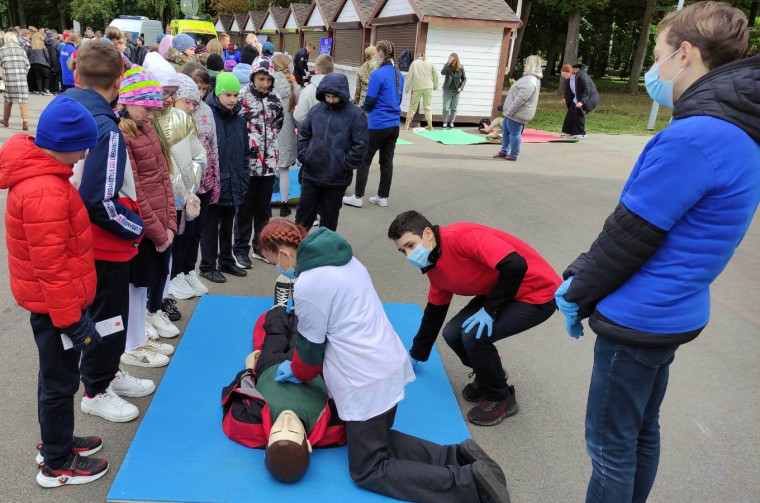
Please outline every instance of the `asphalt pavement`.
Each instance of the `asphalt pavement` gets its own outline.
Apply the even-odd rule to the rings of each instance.
[[[412,268],[386,237],[386,229],[398,212],[416,208],[436,224],[471,221],[501,228],[526,240],[560,272],[592,243],[617,201],[620,190],[647,137],[637,136],[592,135],[577,144],[524,144],[519,162],[491,160],[497,146],[444,146],[403,131],[401,137],[414,143],[396,149],[393,185],[388,207],[343,208],[338,231],[349,240],[357,257],[368,267],[382,301],[426,304],[427,280]],[[757,217],[732,261],[712,288],[712,321],[696,340],[679,349],[671,369],[669,388],[661,411],[662,451],[659,473],[650,497],[651,502],[760,502],[760,369],[760,273],[760,225]],[[590,331],[579,341],[566,335],[562,318],[557,314],[541,326],[497,344],[516,390],[521,412],[494,427],[469,427],[473,437],[503,466],[513,502],[583,502],[591,465],[585,450],[583,425],[595,336]],[[0,268],[0,489],[1,502],[103,502],[152,397],[132,399],[142,413],[136,421],[117,425],[79,412],[80,394],[75,401],[76,434],[98,434],[105,439],[102,454],[112,465],[106,477],[89,485],[44,490],[36,485],[34,455],[39,436],[36,409],[37,354],[26,312],[16,305],[10,293],[7,267]],[[231,278],[226,284],[209,286],[212,294],[259,296],[272,295],[274,275],[273,268],[257,261],[247,278]],[[468,382],[467,371],[440,338],[438,346],[455,394]],[[131,374],[160,381],[164,370],[127,367]],[[178,302],[184,317],[178,324],[184,330],[198,300]],[[34,128],[40,111],[49,98],[31,97],[31,124]],[[0,142],[20,131],[21,121],[16,114],[9,129],[0,128]],[[367,195],[375,195],[379,170],[376,163],[371,171]],[[449,313],[451,317],[466,299],[456,299]],[[0,193],[0,206],[4,211],[7,192]],[[7,249],[1,246],[0,257],[7,264]],[[190,404],[178,404],[178,423],[183,409]],[[172,470],[172,466],[155,466],[155,471]],[[460,400],[463,415],[471,405]],[[219,407],[216,402],[192,407]],[[181,338],[169,341],[181,346]],[[593,113],[587,121],[593,128]]]

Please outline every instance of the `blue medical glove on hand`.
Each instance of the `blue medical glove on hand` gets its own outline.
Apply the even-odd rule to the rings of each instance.
[[[492,328],[494,319],[486,312],[483,307],[463,323],[462,327],[466,333],[470,332],[474,327],[478,326],[478,330],[475,338],[479,340],[485,328],[487,328],[487,336],[491,338],[492,332]]]
[[[409,359],[414,370],[415,369],[416,371],[416,368],[419,363],[419,361],[418,360],[414,358],[409,354]]]
[[[291,360],[284,360],[278,367],[275,379],[276,382],[289,382],[299,384],[303,383],[294,376],[293,372],[291,369]]]
[[[566,330],[570,336],[576,339],[584,335],[582,324],[578,317],[579,307],[577,303],[566,301],[565,296],[573,279],[573,276],[564,281],[555,293],[555,299],[559,310],[565,315],[566,321]]]

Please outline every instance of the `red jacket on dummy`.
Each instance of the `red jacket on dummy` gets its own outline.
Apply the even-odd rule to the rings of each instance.
[[[54,325],[59,328],[67,328],[80,320],[83,311],[94,299],[97,281],[94,263],[92,231],[87,211],[77,191],[69,181],[73,171],[71,166],[62,164],[34,145],[34,138],[24,135],[15,135],[0,148],[0,188],[9,189],[5,218],[11,290],[19,306],[32,312],[49,314]]]

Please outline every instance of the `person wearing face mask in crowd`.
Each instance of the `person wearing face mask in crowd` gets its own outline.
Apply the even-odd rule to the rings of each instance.
[[[561,74],[564,80],[563,90],[564,96],[560,103],[566,106],[567,110],[562,129],[562,134],[576,139],[582,139],[586,138],[585,118],[599,103],[600,97],[595,85],[587,73],[585,65],[579,64],[572,65],[564,64],[561,69]]]
[[[597,240],[567,268],[561,288],[556,292],[558,306],[565,316],[567,332],[576,339],[584,334],[581,321],[588,316],[590,328],[597,334],[586,416],[586,442],[593,469],[586,496],[586,502],[646,502],[658,469],[660,445],[659,413],[668,383],[669,369],[679,346],[698,337],[710,318],[710,285],[725,267],[747,231],[760,200],[760,56],[744,59],[748,43],[747,20],[743,12],[724,3],[699,2],[667,15],[658,27],[654,67],[645,74],[646,89],[656,103],[674,108],[671,124],[651,139],[645,147],[623,189],[618,205],[605,223]]]
[[[389,227],[388,236],[413,266],[422,270],[430,282],[428,302],[410,353],[414,367],[427,360],[443,323],[454,295],[475,297],[443,328],[443,337],[465,366],[471,367],[476,379],[464,387],[461,394],[465,400],[478,403],[467,413],[468,421],[485,427],[495,425],[519,411],[514,387],[507,382],[508,378],[494,343],[510,336],[524,332],[546,321],[557,309],[553,294],[562,281],[547,261],[525,242],[503,231],[473,223],[457,223],[444,227],[434,226],[422,215],[414,210],[399,214]]]

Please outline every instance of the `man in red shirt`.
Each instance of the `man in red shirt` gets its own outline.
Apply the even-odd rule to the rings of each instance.
[[[503,231],[474,223],[457,223],[444,227],[434,226],[422,215],[413,210],[399,214],[389,228],[388,236],[413,265],[421,269],[431,282],[428,300],[421,324],[410,351],[413,366],[428,359],[433,344],[444,322],[451,300],[455,294],[474,297],[443,329],[443,337],[465,365],[472,368],[476,379],[461,390],[464,399],[478,404],[468,412],[468,421],[485,426],[495,425],[519,411],[513,386],[508,385],[505,371],[494,343],[509,336],[523,332],[547,320],[557,310],[553,295],[562,281],[547,261],[525,242]]]

